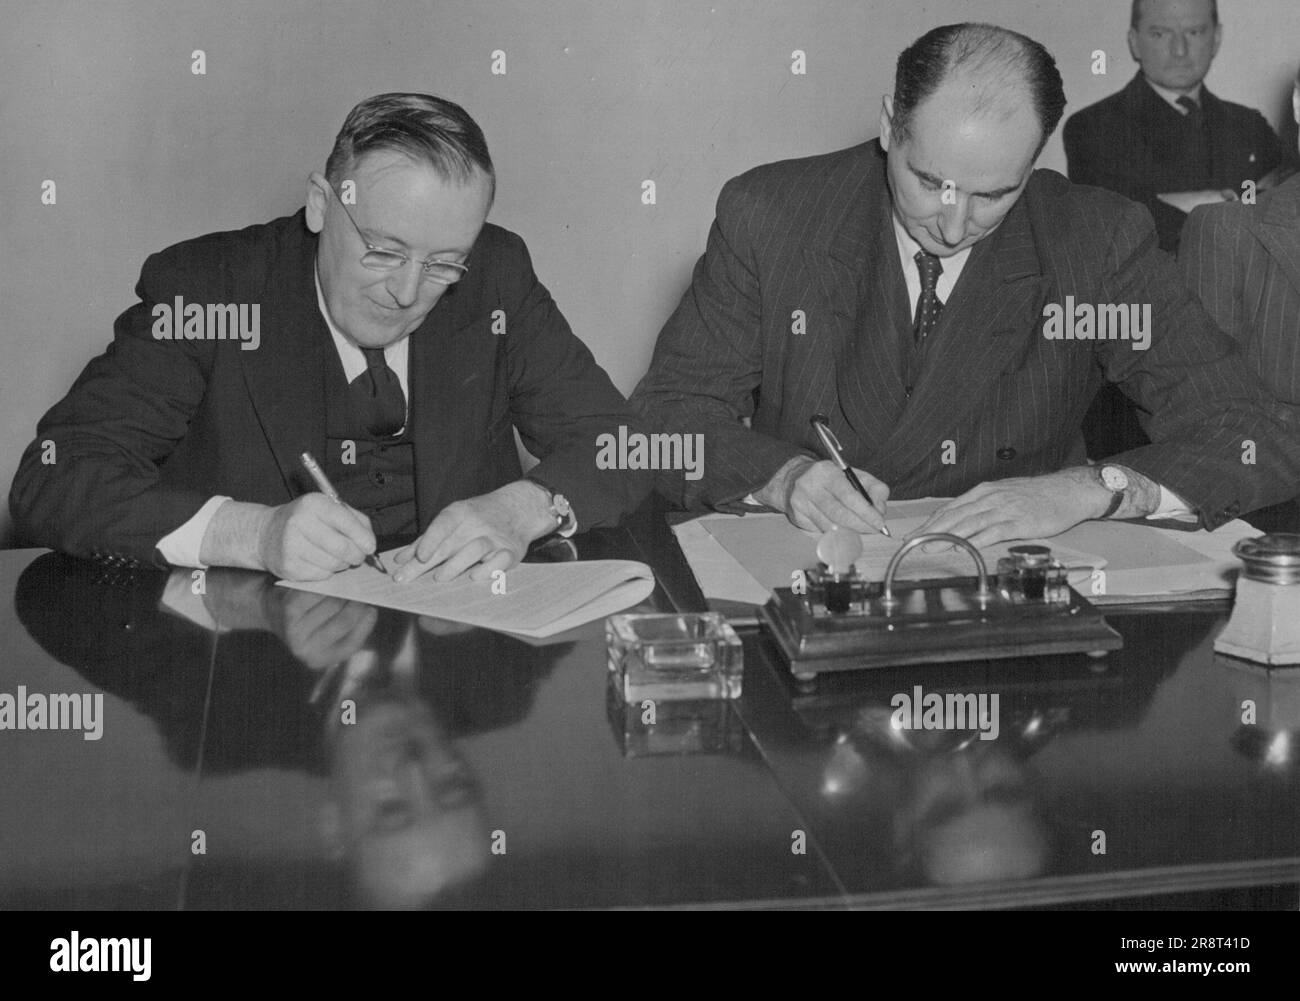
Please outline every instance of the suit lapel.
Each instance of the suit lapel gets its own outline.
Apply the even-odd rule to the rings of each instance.
[[[1006,371],[1013,359],[1027,350],[1038,331],[1042,300],[1047,280],[1043,277],[1023,196],[1020,203],[1010,212],[994,235],[976,244],[926,346],[926,357],[913,393],[886,444],[888,467],[897,481],[918,465],[932,458],[943,439],[963,440],[962,430],[975,426],[970,412],[988,399],[989,385]]]
[[[473,468],[483,458],[466,455],[473,443],[473,429],[464,418],[465,399],[472,395],[493,392],[494,386],[483,384],[484,368],[479,362],[471,339],[477,335],[470,316],[458,305],[468,299],[467,289],[453,289],[436,305],[419,329],[410,334],[409,378],[418,524],[422,530],[451,499],[457,490],[461,472]]]
[[[1215,177],[1224,175],[1227,167],[1238,161],[1241,155],[1242,136],[1233,133],[1225,104],[1202,85],[1200,97],[1201,105],[1208,124],[1212,172]]]
[[[1161,127],[1173,119],[1169,116],[1175,116],[1180,113],[1171,107],[1143,78],[1140,70],[1126,87],[1126,100],[1128,104],[1128,116],[1135,121],[1143,122],[1147,125],[1142,131],[1149,139],[1150,135],[1149,129]]]
[[[834,344],[836,390],[842,419],[849,430],[846,436],[846,450],[860,456],[859,465],[879,463],[886,429],[892,428],[905,403],[904,366],[900,336],[910,325],[906,288],[899,264],[883,157],[878,154],[880,167],[872,172],[854,212],[836,233],[826,252],[824,293],[830,303],[835,323]]]
[[[1267,215],[1255,227],[1258,238],[1297,293],[1300,294],[1300,174],[1287,182],[1270,197]]]
[[[238,352],[251,401],[273,453],[287,494],[293,498],[316,488],[300,463],[301,452],[310,450],[319,460],[326,446],[326,388],[322,373],[326,348],[333,349],[331,338],[318,306],[314,271],[316,238],[304,228],[301,243],[286,250],[283,265],[268,277],[262,299],[262,336],[258,351]]]

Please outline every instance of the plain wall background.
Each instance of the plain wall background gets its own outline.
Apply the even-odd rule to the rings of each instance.
[[[875,136],[881,95],[891,90],[896,53],[929,28],[954,21],[985,20],[1022,31],[1044,43],[1058,60],[1070,102],[1067,115],[1124,86],[1135,70],[1126,46],[1128,0],[547,0],[386,0],[382,3],[296,0],[8,1],[0,40],[0,133],[4,138],[4,195],[0,199],[0,422],[0,483],[5,493],[40,415],[63,395],[85,363],[110,342],[112,320],[131,303],[140,265],[152,251],[206,232],[238,228],[294,212],[303,204],[307,173],[321,167],[346,112],[366,95],[395,90],[429,91],[462,103],[484,128],[499,173],[498,197],[490,219],[524,236],[538,271],[573,327],[627,394],[647,367],[656,335],[679,298],[704,244],[718,190],[726,179],[758,163],[832,150]],[[1289,79],[1300,61],[1300,0],[1220,0],[1225,43],[1206,83],[1220,96],[1257,107],[1294,142],[1288,118]],[[1039,165],[1065,170],[1058,129]],[[642,180],[656,180],[657,205],[641,204]],[[40,204],[44,179],[57,183],[57,205]],[[1107,52],[1108,74],[1091,74],[1092,52]],[[791,74],[791,52],[806,52],[807,75]],[[206,52],[206,76],[191,74],[191,52]],[[492,52],[506,52],[506,75],[491,74]],[[0,539],[10,526],[6,504],[0,506]]]

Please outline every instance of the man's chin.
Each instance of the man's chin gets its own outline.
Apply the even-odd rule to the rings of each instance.
[[[401,322],[394,321],[391,325],[375,324],[373,319],[363,325],[356,325],[351,329],[359,333],[348,332],[350,339],[361,348],[384,348],[399,341],[414,329],[408,330],[409,319],[405,319]]]
[[[972,245],[976,240],[964,241],[954,246],[951,246],[933,241],[929,241],[922,244],[923,248],[941,259],[951,257]]]

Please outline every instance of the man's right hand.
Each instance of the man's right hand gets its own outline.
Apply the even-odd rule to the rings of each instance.
[[[263,568],[287,580],[320,580],[349,567],[358,565],[375,549],[376,539],[366,516],[345,504],[337,503],[320,493],[310,493],[279,507],[270,508],[258,534],[258,552]]]
[[[885,511],[890,488],[866,472],[855,469],[856,474],[872,501],[871,506],[857,493],[841,470],[830,460],[817,461],[801,456],[788,461],[754,497],[765,505],[783,512],[795,527],[810,531],[826,531],[833,525],[864,533],[877,533],[885,524]]]
[[[207,528],[200,549],[200,560],[203,565],[240,567],[268,571],[286,580],[320,580],[350,566],[358,566],[377,544],[367,516],[344,504],[334,502],[321,493],[311,493],[278,507],[228,500],[218,508]]]

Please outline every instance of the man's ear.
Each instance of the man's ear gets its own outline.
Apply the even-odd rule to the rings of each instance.
[[[880,133],[879,140],[882,148],[885,152],[889,151],[892,134],[892,126],[894,105],[892,95],[884,95],[879,120]]]
[[[1212,59],[1217,57],[1222,41],[1222,24],[1214,26],[1214,39]]]
[[[313,173],[307,183],[307,193],[305,209],[306,224],[311,232],[319,234],[323,228],[325,207],[327,194],[319,185],[328,183],[320,174]]]
[[[1139,54],[1138,44],[1138,30],[1134,28],[1130,27],[1127,34],[1128,47],[1132,58],[1140,65],[1141,61]]]

